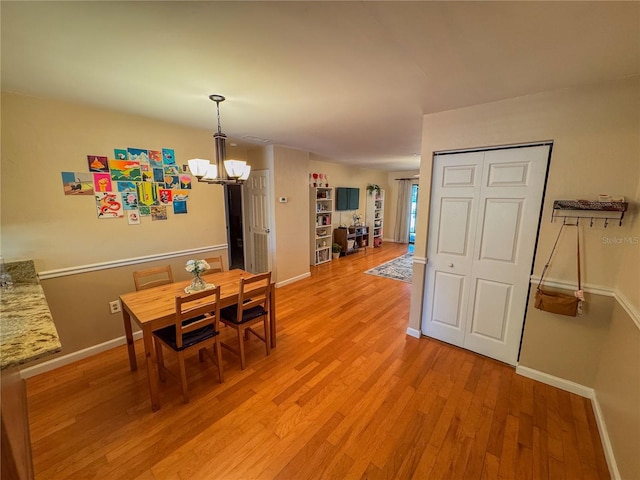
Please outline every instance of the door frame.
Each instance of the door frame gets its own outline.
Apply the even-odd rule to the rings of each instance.
[[[544,180],[542,188],[540,205],[532,255],[530,260],[529,277],[533,276],[535,260],[537,253],[544,208],[551,165],[554,141],[552,140],[545,140],[545,141],[471,148],[434,151],[432,155],[431,172],[431,182],[433,181],[433,177],[435,164],[435,157],[465,153],[484,152],[498,150],[507,150],[541,146],[549,146],[546,170],[544,176]],[[425,313],[425,290],[427,278],[428,266],[428,259],[426,259],[425,272],[425,283],[423,284],[422,293],[420,301],[420,334],[427,336],[424,332],[423,325],[423,321]],[[520,336],[516,361],[518,362],[521,354],[523,334],[525,329],[531,291],[530,287],[526,294],[525,306],[523,314],[522,330]],[[432,232],[427,225],[427,235],[425,249],[425,253],[429,251]],[[426,209],[430,211],[433,199],[433,185],[430,183],[429,202]],[[430,217],[427,222],[431,222]]]

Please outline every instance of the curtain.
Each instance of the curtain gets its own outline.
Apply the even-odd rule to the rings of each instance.
[[[396,218],[396,223],[394,231],[394,241],[401,243],[409,243],[410,214],[411,196],[412,183],[411,180],[403,180],[399,180],[399,185]]]

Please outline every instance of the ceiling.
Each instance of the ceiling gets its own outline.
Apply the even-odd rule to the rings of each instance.
[[[595,83],[640,73],[640,2],[634,2],[250,2],[135,2],[83,1],[1,2],[1,90],[80,102],[215,131],[215,104],[208,99],[208,94],[222,94],[228,99],[220,105],[222,129],[232,141],[258,143],[252,137],[308,151],[334,161],[385,170],[405,170],[419,168],[422,115],[537,92]]]

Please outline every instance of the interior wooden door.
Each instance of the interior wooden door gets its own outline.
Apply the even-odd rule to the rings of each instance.
[[[271,270],[271,225],[269,201],[270,196],[269,189],[269,171],[252,171],[249,178],[245,183],[245,196],[248,208],[246,209],[248,218],[245,223],[249,225],[249,242],[246,265],[246,269],[253,273],[263,273]]]
[[[422,327],[425,334],[514,365],[517,359],[523,324],[549,154],[550,145],[544,145],[439,156],[435,157],[427,269]]]

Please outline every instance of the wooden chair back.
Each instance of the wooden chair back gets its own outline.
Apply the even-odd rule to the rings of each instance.
[[[222,256],[216,256],[214,257],[210,257],[203,259],[210,265],[210,269],[203,272],[203,275],[206,275],[218,272],[224,272],[224,265],[222,260]]]
[[[271,271],[266,273],[258,274],[248,278],[242,278],[240,282],[238,305],[238,323],[242,323],[243,312],[255,307],[260,306],[266,311],[268,316],[271,284]]]
[[[156,267],[135,271],[133,273],[134,282],[136,291],[147,289],[162,285],[169,284],[174,282],[171,266],[167,264],[166,266]]]
[[[178,348],[183,348],[183,338],[189,333],[200,329],[209,325],[212,325],[215,331],[218,331],[218,322],[220,315],[220,306],[219,302],[220,294],[220,285],[214,288],[183,295],[177,296],[175,300],[176,310],[175,324],[176,330],[176,344]]]

